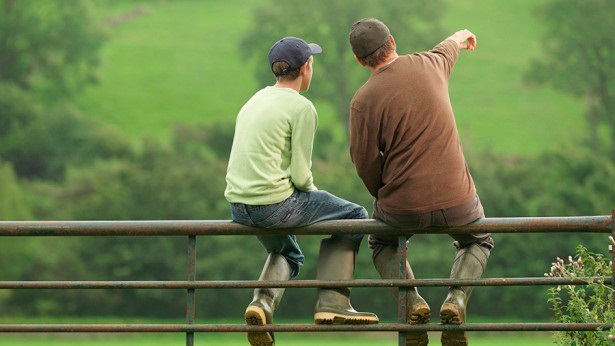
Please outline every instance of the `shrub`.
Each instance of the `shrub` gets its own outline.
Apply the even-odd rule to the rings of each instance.
[[[559,257],[545,276],[568,278],[573,279],[587,277],[593,277],[598,279],[589,281],[586,285],[566,285],[550,288],[548,300],[555,315],[557,322],[566,323],[606,323],[613,324],[615,320],[615,312],[612,298],[615,291],[612,286],[604,284],[603,277],[610,277],[612,273],[609,259],[600,254],[591,253],[580,244],[577,249],[576,260],[569,256],[567,263]],[[612,337],[607,330],[599,330],[594,332],[582,331],[568,331],[555,333],[555,342],[559,345],[601,345],[612,343]],[[614,240],[610,236],[611,242],[615,244]]]

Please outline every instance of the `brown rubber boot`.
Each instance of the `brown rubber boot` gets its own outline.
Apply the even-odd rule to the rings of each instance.
[[[472,244],[466,247],[458,249],[456,255],[451,271],[450,278],[464,279],[477,278],[481,278],[487,263],[488,255],[476,244]],[[440,310],[440,315],[441,323],[446,324],[462,324],[466,322],[466,305],[473,289],[473,286],[457,286],[453,287],[449,287],[449,293]],[[443,346],[464,346],[468,345],[468,340],[465,332],[461,331],[462,332],[442,331],[441,341]]]
[[[331,289],[318,289],[318,300],[315,309],[314,319],[316,324],[369,324],[378,323],[378,318],[375,314],[368,312],[357,312],[351,305],[349,298],[350,292],[350,288],[335,288]],[[330,238],[322,240],[321,244],[317,270],[317,280],[352,280],[354,276],[355,267],[359,244],[350,239],[342,238]]]
[[[285,289],[283,288],[256,288],[254,291],[254,298],[245,311],[245,320],[248,325],[259,325],[272,324],[274,311],[281,299]],[[282,255],[275,253],[270,253],[263,268],[259,281],[281,281],[288,280],[290,276],[290,269],[286,260]],[[273,332],[248,332],[247,338],[251,346],[273,346],[275,341]]]
[[[407,288],[407,314],[406,323],[414,325],[417,324],[426,324],[430,322],[431,312],[429,306],[419,294],[415,286]],[[383,249],[373,259],[374,264],[382,279],[399,279],[400,260],[396,245],[391,245]],[[424,346],[428,345],[428,335],[426,331],[418,332],[406,332],[406,346]],[[405,271],[405,277],[408,279],[415,279],[414,275],[409,263],[406,260]],[[399,290],[396,288],[391,288],[390,291],[397,300]]]

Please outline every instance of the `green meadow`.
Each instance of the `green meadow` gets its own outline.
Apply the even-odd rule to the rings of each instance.
[[[261,87],[252,76],[257,64],[240,55],[239,46],[241,38],[250,27],[254,9],[266,2],[262,0],[187,1],[160,1],[139,5],[134,2],[119,3],[99,15],[108,17],[132,14],[110,29],[109,41],[103,49],[99,84],[84,91],[77,101],[84,113],[116,126],[136,140],[146,136],[168,140],[174,123],[182,122],[191,124],[221,122],[232,126],[236,113],[253,92]],[[556,91],[548,86],[532,86],[524,82],[524,75],[531,61],[541,56],[542,26],[533,9],[545,0],[520,0],[505,2],[497,0],[476,1],[470,0],[446,0],[442,23],[446,31],[452,33],[463,28],[471,29],[478,37],[478,48],[472,52],[463,52],[451,77],[450,92],[464,146],[480,151],[487,150],[507,154],[534,155],[563,145],[584,135],[583,100]],[[313,100],[321,118],[321,127],[335,118],[325,101]],[[417,47],[400,47],[400,53],[411,53]]]

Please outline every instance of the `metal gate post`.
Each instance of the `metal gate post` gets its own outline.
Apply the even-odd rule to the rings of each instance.
[[[615,251],[614,244],[609,244],[609,250],[611,254],[611,263],[612,277],[612,281],[611,286],[615,289]],[[611,227],[611,235],[612,239],[615,239],[615,209],[612,211],[610,227]],[[612,305],[615,310],[615,291],[612,294]]]
[[[188,236],[187,257],[187,271],[188,281],[196,281],[196,237],[197,236],[193,235]],[[196,308],[195,295],[195,288],[188,288],[187,293],[186,323],[190,325],[195,323],[195,312]],[[194,332],[190,331],[186,331],[186,346],[194,346]]]
[[[398,287],[398,322],[401,324],[407,324],[407,295],[408,287]],[[407,279],[405,270],[407,254],[406,242],[407,240],[405,235],[401,235],[398,239],[398,252],[400,260],[399,267],[400,270],[399,275],[399,279]],[[406,332],[401,330],[398,334],[398,346],[406,346]]]

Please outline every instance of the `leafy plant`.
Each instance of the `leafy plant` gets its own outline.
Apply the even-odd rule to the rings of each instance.
[[[612,286],[604,284],[603,277],[612,276],[610,261],[601,254],[590,253],[583,245],[577,247],[576,260],[569,256],[567,264],[563,259],[558,257],[556,262],[552,263],[550,271],[544,275],[548,277],[557,277],[574,279],[585,277],[598,279],[590,281],[585,285],[566,285],[549,288],[549,301],[558,323],[608,323],[613,324],[615,320],[615,312],[612,298],[615,291]],[[611,342],[613,337],[608,330],[599,330],[594,332],[582,331],[568,331],[555,333],[555,342],[559,345],[603,345]],[[614,240],[610,236],[611,242],[615,244]]]

